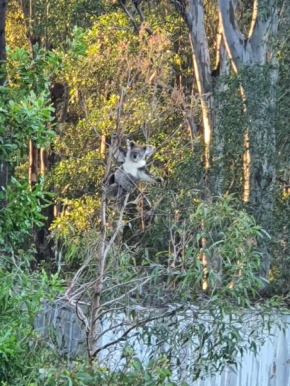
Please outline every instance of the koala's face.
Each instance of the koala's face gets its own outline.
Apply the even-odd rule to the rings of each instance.
[[[145,161],[147,156],[148,156],[152,153],[154,149],[153,147],[149,145],[145,146],[141,146],[135,145],[135,143],[131,141],[128,140],[127,143],[127,147],[129,158],[131,162],[137,163],[141,161]]]

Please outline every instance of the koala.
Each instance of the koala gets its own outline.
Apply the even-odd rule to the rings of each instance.
[[[163,182],[163,178],[154,178],[149,172],[146,167],[146,158],[153,153],[154,149],[151,145],[141,146],[136,145],[134,142],[127,140],[127,149],[126,151],[119,147],[115,147],[116,143],[112,142],[114,156],[118,161],[122,163],[115,173],[110,176],[106,182],[106,197],[109,199],[117,199],[134,190],[138,181],[148,182],[150,183]]]

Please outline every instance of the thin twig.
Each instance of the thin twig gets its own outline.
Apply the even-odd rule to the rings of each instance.
[[[124,294],[115,299],[113,299],[102,304],[102,307],[106,307],[111,304],[115,303],[119,301],[129,294],[135,291],[139,288],[146,284],[150,279],[151,281],[151,277],[149,277],[149,278],[142,283],[143,284],[138,284],[138,286],[136,286]]]
[[[137,328],[146,323],[147,323],[160,319],[164,318],[169,317],[176,314],[178,311],[184,308],[183,306],[182,306],[177,309],[172,310],[174,311],[167,312],[161,315],[156,316],[151,318],[147,318],[137,322],[131,327],[122,334],[122,336],[110,342],[95,350],[95,352],[90,357],[95,358],[98,353],[103,350],[123,340],[133,329]]]
[[[121,87],[120,98],[119,97],[119,102],[117,110],[117,117],[116,128],[116,132],[118,132],[120,131],[120,127],[122,111],[124,95],[124,89],[125,88]]]

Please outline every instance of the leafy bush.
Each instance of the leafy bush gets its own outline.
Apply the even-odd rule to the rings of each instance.
[[[29,384],[24,380],[34,372],[34,366],[37,366],[42,350],[45,345],[41,338],[34,330],[34,320],[37,313],[42,310],[42,300],[51,300],[60,292],[61,282],[53,275],[50,280],[44,272],[40,275],[36,273],[32,274],[23,270],[19,267],[15,267],[11,272],[0,270],[0,312],[1,316],[0,321],[0,385],[25,385]]]
[[[43,180],[41,180],[39,184],[36,184],[33,190],[31,190],[27,181],[21,182],[12,177],[10,186],[8,184],[6,191],[1,191],[2,197],[6,198],[7,205],[0,210],[0,250],[8,252],[14,250],[14,254],[16,252],[16,248],[23,246],[25,240],[29,239],[31,234],[32,224],[42,226],[46,218],[42,213],[42,209],[51,204],[47,197],[53,197],[53,193],[44,192],[43,187]]]

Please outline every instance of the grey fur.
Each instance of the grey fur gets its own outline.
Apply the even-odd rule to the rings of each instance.
[[[113,148],[113,153],[116,159],[120,162],[120,160],[124,160],[124,161],[114,174],[109,177],[105,184],[106,197],[109,199],[117,199],[133,191],[136,187],[138,181],[142,181],[151,183],[162,182],[163,178],[154,178],[149,172],[146,167],[146,159],[155,149],[150,145],[143,146],[135,145],[134,142],[127,140],[127,152],[120,148],[116,149]],[[115,146],[113,142],[111,146]]]

